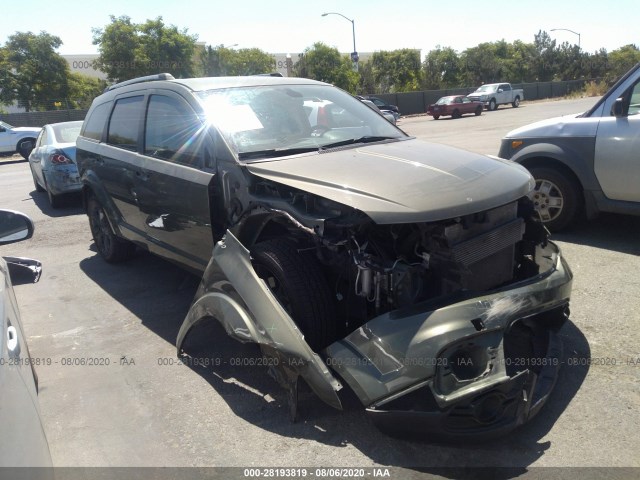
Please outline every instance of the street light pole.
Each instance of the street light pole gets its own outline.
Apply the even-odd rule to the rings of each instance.
[[[329,15],[338,15],[342,17],[348,21],[352,23],[353,47],[353,51],[351,54],[351,58],[353,62],[355,71],[358,71],[358,63],[359,57],[357,53],[356,45],[355,28],[355,20],[351,19],[340,13],[336,12],[328,12],[322,14],[323,17]]]
[[[550,30],[551,32],[556,31],[567,31],[572,33],[578,36],[578,43],[579,51],[581,48],[581,34],[572,30],[564,28],[559,28],[555,29],[552,29]]]

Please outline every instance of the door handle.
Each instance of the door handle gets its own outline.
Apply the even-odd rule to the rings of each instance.
[[[19,354],[18,345],[18,334],[16,328],[13,326],[9,326],[7,329],[7,349],[12,353],[16,351],[16,349]]]

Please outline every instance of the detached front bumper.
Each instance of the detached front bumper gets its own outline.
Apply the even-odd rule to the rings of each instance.
[[[553,242],[537,253],[541,273],[535,277],[481,297],[469,298],[448,305],[429,308],[417,306],[377,317],[343,339],[329,346],[326,351],[327,362],[352,389],[367,408],[367,412],[380,429],[389,433],[435,433],[439,439],[492,436],[503,434],[524,423],[535,415],[545,403],[555,384],[561,361],[561,345],[554,333],[567,318],[572,279],[572,274]]]

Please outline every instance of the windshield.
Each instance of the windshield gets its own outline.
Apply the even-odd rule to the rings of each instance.
[[[492,92],[494,91],[496,86],[494,85],[484,85],[475,90],[478,92]]]
[[[5,122],[1,121],[0,122],[0,126],[1,126],[7,129],[11,129],[14,128],[13,126]]]
[[[208,121],[217,128],[240,159],[254,159],[315,151],[340,144],[345,145],[362,141],[378,141],[407,138],[405,134],[369,107],[342,90],[328,85],[268,85],[204,91],[201,95]]]
[[[439,105],[447,104],[452,103],[455,97],[451,96],[447,97],[443,97],[438,100],[436,104]]]

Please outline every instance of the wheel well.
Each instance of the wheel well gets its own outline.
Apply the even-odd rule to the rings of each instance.
[[[19,151],[21,143],[25,141],[25,140],[29,140],[33,142],[33,143],[35,147],[35,144],[36,138],[32,137],[24,137],[20,139],[19,139],[14,150]]]
[[[521,162],[521,165],[528,169],[536,167],[543,167],[556,169],[564,174],[578,186],[581,192],[583,191],[583,187],[579,179],[573,171],[573,170],[560,161],[546,157],[539,157],[535,158],[529,158]]]

